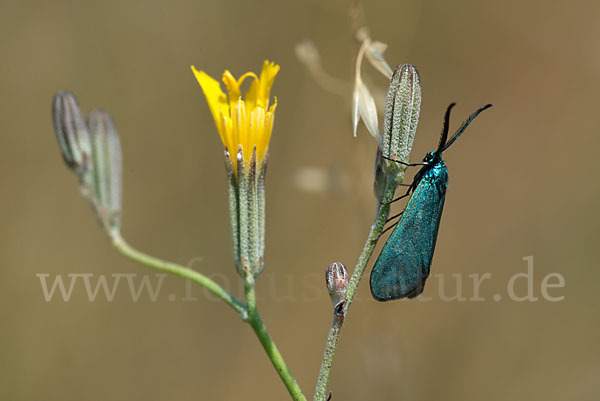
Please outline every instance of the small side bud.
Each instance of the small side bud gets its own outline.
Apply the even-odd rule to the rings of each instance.
[[[390,159],[408,163],[418,123],[421,101],[421,86],[418,71],[413,65],[403,64],[395,68],[389,87],[386,102],[382,138],[382,154],[385,159]],[[386,174],[403,174],[404,169],[401,164],[387,160],[384,164],[384,170]]]
[[[114,125],[108,113],[100,110],[93,110],[88,117],[88,124],[92,141],[94,173],[93,184],[99,217],[108,230],[119,230],[122,202],[122,157],[120,140]]]
[[[378,146],[376,153],[375,162],[374,170],[375,169],[374,179],[374,183],[373,187],[375,196],[378,201],[381,201],[383,197],[387,183],[387,177],[383,170],[383,162],[381,150]]]
[[[345,267],[342,263],[336,262],[331,264],[327,267],[325,276],[326,284],[332,303],[334,310],[334,314],[337,316],[343,316],[347,298],[347,289],[349,282],[349,276]]]
[[[55,131],[63,157],[68,167],[78,174],[82,180],[85,180],[85,175],[89,173],[91,161],[91,143],[87,127],[84,118],[77,101],[73,94],[67,91],[63,91],[56,94],[54,98],[52,110]]]

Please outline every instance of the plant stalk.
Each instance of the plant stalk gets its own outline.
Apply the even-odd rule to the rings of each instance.
[[[333,323],[329,333],[315,392],[314,401],[325,401],[327,387],[335,354],[338,341],[342,326],[367,265],[372,255],[380,235],[383,229],[389,214],[390,206],[389,202],[393,199],[395,191],[398,185],[395,180],[387,180],[386,186],[384,192],[381,202],[378,206],[377,212],[366,242],[360,255],[350,280],[347,291],[347,298],[345,308],[343,313],[343,317],[334,317]]]
[[[287,366],[282,356],[271,337],[258,312],[256,304],[256,300],[253,277],[247,277],[245,281],[245,292],[248,314],[247,323],[251,326],[281,379],[286,387],[290,395],[294,401],[306,401],[306,397],[303,394],[299,386],[291,372]],[[252,281],[250,284],[248,280]]]
[[[248,311],[245,305],[238,299],[214,281],[206,276],[190,268],[156,258],[139,251],[133,248],[117,233],[111,233],[113,245],[120,253],[133,260],[139,263],[157,270],[185,278],[205,288],[230,306],[241,316],[243,320],[247,320]]]

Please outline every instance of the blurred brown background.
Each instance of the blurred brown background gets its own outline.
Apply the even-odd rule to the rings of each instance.
[[[195,266],[239,293],[239,283],[232,267],[221,144],[203,96],[188,67],[193,64],[218,77],[226,67],[236,75],[259,68],[265,57],[282,65],[272,93],[279,99],[269,163],[266,267],[258,285],[262,315],[306,395],[311,399],[331,318],[330,303],[322,281],[325,266],[336,259],[353,268],[375,211],[370,180],[375,144],[364,128],[352,139],[348,101],[319,88],[294,55],[294,44],[310,38],[321,51],[323,66],[331,74],[351,83],[357,49],[348,15],[352,2],[109,1],[3,1],[0,16],[0,171],[2,187],[0,242],[0,400],[284,400],[288,396],[253,334],[228,307],[193,289],[197,301],[184,302],[185,285],[180,278],[166,278],[155,303],[145,293],[134,303],[124,280],[111,303],[102,293],[91,303],[80,280],[67,303],[57,294],[46,303],[37,274],[62,275],[68,284],[68,274],[138,274],[136,284],[145,273],[155,282],[154,272],[116,255],[78,191],[75,177],[64,167],[52,129],[50,107],[53,94],[62,89],[73,90],[86,112],[97,106],[109,110],[121,135],[124,157],[124,236],[132,245],[160,257]],[[423,88],[421,119],[412,158],[418,159],[436,145],[446,104],[456,101],[453,127],[479,106],[489,102],[495,106],[475,121],[465,136],[445,154],[451,178],[432,274],[444,274],[447,294],[455,293],[452,274],[462,274],[464,297],[473,297],[468,273],[493,274],[481,287],[482,302],[443,302],[438,295],[439,278],[431,277],[424,294],[433,300],[379,304],[371,299],[366,275],[341,337],[330,385],[334,400],[596,400],[600,395],[600,328],[597,290],[600,277],[597,260],[599,183],[596,157],[599,144],[600,2],[456,1],[370,1],[362,7],[373,38],[390,44],[386,56],[390,64],[413,63],[420,69]],[[539,302],[513,302],[506,296],[509,278],[528,269],[524,257],[534,255],[534,290]],[[318,169],[330,177],[330,190],[307,193],[294,184],[297,173],[307,168]],[[561,273],[566,287],[550,289],[551,296],[565,296],[562,302],[549,302],[540,297],[540,284],[548,273]],[[367,65],[363,68],[372,83],[384,89],[386,81]],[[524,280],[516,287],[520,295],[526,291]]]

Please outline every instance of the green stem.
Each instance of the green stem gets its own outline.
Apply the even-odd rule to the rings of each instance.
[[[251,326],[288,391],[295,401],[307,401],[287,366],[283,358],[269,334],[258,312],[256,305],[256,299],[253,282],[245,286],[245,291],[247,306],[208,277],[192,269],[156,258],[141,252],[133,248],[117,233],[112,233],[112,242],[115,248],[122,254],[139,263],[157,270],[185,278],[207,289],[230,306]]]
[[[382,200],[382,204],[379,205],[374,222],[371,227],[369,235],[354,270],[349,283],[347,293],[347,300],[344,313],[347,314],[348,310],[357,290],[365,270],[389,215],[390,203],[394,196],[397,185],[395,182],[390,182],[386,187]]]
[[[245,293],[248,312],[248,316],[247,321],[251,326],[281,379],[286,387],[290,395],[294,401],[307,401],[299,386],[286,364],[283,358],[268,332],[257,310],[254,284],[253,279],[249,284],[245,279]]]
[[[386,185],[384,193],[366,242],[354,270],[348,285],[346,305],[342,317],[336,317],[334,314],[334,320],[331,328],[328,337],[321,367],[317,383],[314,400],[317,401],[325,401],[326,392],[333,362],[340,333],[343,323],[361,280],[369,260],[371,257],[389,214],[390,205],[389,203],[393,198],[397,185],[396,181],[389,181]]]
[[[343,315],[339,316],[334,313],[332,325],[328,337],[324,354],[320,373],[317,384],[314,400],[325,400],[326,392],[330,373],[341,328],[343,323],[344,317]]]
[[[133,248],[117,233],[112,233],[112,242],[115,248],[124,255],[133,260],[139,263],[157,270],[182,277],[191,281],[205,288],[232,307],[235,311],[239,313],[243,320],[246,320],[248,313],[246,306],[239,300],[218,284],[206,276],[190,268],[162,260],[143,253]]]

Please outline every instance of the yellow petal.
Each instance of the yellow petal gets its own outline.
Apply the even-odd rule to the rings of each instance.
[[[228,92],[230,111],[234,106],[235,104],[241,96],[241,94],[237,80],[233,76],[229,70],[226,70],[223,74],[222,80]]]
[[[274,119],[274,114],[277,104],[277,97],[274,98],[274,103],[265,114],[263,111],[262,125],[262,129],[257,139],[257,159],[259,164],[261,163],[267,152],[273,127]]]
[[[262,106],[266,108],[268,107],[270,92],[272,86],[275,78],[280,68],[279,66],[272,62],[264,61],[263,66],[261,71],[260,82],[260,88],[258,100],[263,102]]]
[[[251,72],[247,72],[240,77],[237,82],[238,86],[241,86],[243,82],[246,78],[250,77],[254,78],[255,81],[259,79],[258,78],[255,73]]]
[[[267,130],[266,122],[267,124],[267,117],[264,109],[260,107],[256,107],[252,114],[252,129],[255,142],[256,146],[257,158],[257,162],[260,166],[264,157],[268,143],[266,138]]]
[[[226,146],[226,142],[222,128],[221,119],[220,115],[229,116],[229,107],[226,96],[221,89],[219,82],[211,77],[203,71],[198,71],[194,66],[190,66],[193,72],[204,93],[212,115],[223,142]]]
[[[201,71],[197,71],[192,65],[192,70],[203,90],[224,145],[231,157],[233,165],[236,170],[240,160],[248,169],[254,150],[256,150],[257,164],[261,166],[267,153],[273,126],[274,114],[277,103],[277,98],[269,108],[269,101],[270,91],[280,66],[265,60],[259,77],[251,71],[243,75],[237,81],[228,69],[223,73],[222,80],[225,86],[227,95],[221,90],[220,83]],[[254,78],[245,97],[241,93],[241,87],[246,78]],[[242,158],[238,161],[237,156],[240,149]]]
[[[262,107],[268,109],[269,101],[270,90],[272,86],[276,75],[279,70],[279,66],[271,62],[265,61],[261,71],[260,78],[254,81],[245,97],[246,102],[251,109],[255,107]]]

